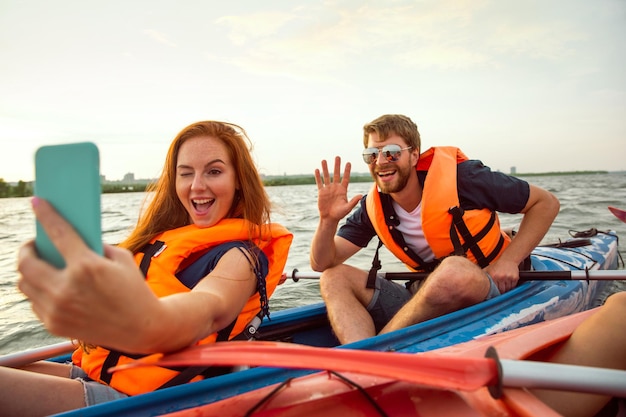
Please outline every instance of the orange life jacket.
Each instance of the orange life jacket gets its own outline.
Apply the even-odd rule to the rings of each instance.
[[[159,297],[190,291],[175,275],[211,248],[226,242],[250,240],[248,222],[241,219],[224,219],[214,226],[203,228],[191,225],[167,231],[153,239],[151,248],[161,248],[157,251],[136,254],[135,259],[138,265],[149,263],[146,275],[146,282],[154,293]],[[132,396],[181,383],[203,379],[198,370],[185,370],[181,372],[154,366],[119,371],[112,374],[107,371],[110,367],[130,362],[143,355],[129,355],[99,347],[91,349],[86,353],[80,346],[72,355],[73,363],[83,369],[91,379],[105,383],[119,391]],[[283,273],[293,235],[280,224],[271,224],[264,229],[263,239],[252,235],[253,242],[264,252],[268,259],[269,269],[265,282],[267,298],[273,293]],[[222,339],[229,340],[244,332],[247,326],[261,311],[261,297],[258,291],[249,298],[237,319],[225,331],[231,330]],[[215,343],[219,333],[214,333],[197,342],[197,344]]]
[[[422,199],[422,226],[425,238],[437,260],[450,255],[462,255],[484,268],[498,258],[510,242],[510,238],[501,230],[497,213],[487,209],[465,210],[460,209],[457,186],[457,164],[469,159],[456,147],[432,147],[422,154],[416,167],[417,171],[428,171],[428,176],[423,188]],[[409,248],[401,245],[394,240],[390,232],[395,226],[386,221],[381,202],[381,196],[375,184],[366,197],[367,213],[382,243],[411,270],[431,270],[437,262],[426,265],[420,260],[408,255]]]

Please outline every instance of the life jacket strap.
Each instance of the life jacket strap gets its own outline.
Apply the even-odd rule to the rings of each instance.
[[[377,273],[381,268],[382,265],[379,259],[379,250],[383,243],[379,238],[379,242],[375,252],[374,258],[372,262],[372,266],[369,271],[366,286],[366,288],[370,289],[374,289],[377,275]]]
[[[109,353],[105,359],[102,366],[100,374],[100,380],[106,384],[110,384],[113,374],[108,372],[109,369],[117,365],[121,355],[120,351],[109,351]]]
[[[475,258],[478,265],[482,268],[484,268],[489,265],[489,261],[478,245],[478,234],[476,237],[472,235],[463,219],[463,211],[457,206],[453,206],[448,211],[452,216],[453,220],[450,229],[450,237],[454,247],[453,255],[464,255],[468,249],[471,251]],[[481,231],[481,233],[488,231],[495,224],[495,213],[492,213],[490,220],[486,226]],[[459,232],[466,245],[461,245],[458,234]],[[502,245],[504,237],[501,237]],[[498,251],[494,251],[494,253],[498,253]]]
[[[202,366],[198,366],[194,367],[187,367],[180,370],[178,374],[156,389],[159,390],[172,387],[190,382],[191,380],[200,375],[206,378],[227,374],[232,371],[232,367],[220,366],[210,366],[206,367]]]
[[[139,250],[144,253],[144,254],[140,263],[140,269],[145,277],[147,276],[147,272],[149,268],[151,261],[152,257],[153,257],[165,248],[165,243],[162,241],[158,241],[158,240],[151,244],[147,244]]]
[[[108,348],[109,352],[103,363],[100,374],[100,380],[110,385],[111,380],[113,376],[113,373],[108,373],[109,369],[117,365],[121,356],[128,357],[132,359],[140,359],[149,355],[139,354],[132,354],[110,349]]]

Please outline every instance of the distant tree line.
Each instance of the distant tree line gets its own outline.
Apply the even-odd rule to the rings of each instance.
[[[33,195],[33,182],[18,181],[17,185],[12,185],[4,181],[4,179],[0,178],[0,198],[21,197],[28,197]],[[142,192],[146,190],[148,183],[125,184],[117,183],[103,183],[101,186],[102,193],[113,193],[136,192]]]
[[[267,177],[263,178],[263,184],[266,186],[273,186],[296,185],[306,185],[315,184],[315,177],[312,175],[287,175],[283,176],[275,176]],[[368,174],[355,174],[351,174],[350,181],[354,183],[363,182],[373,182],[372,177]]]
[[[285,175],[283,176],[268,176],[263,179],[263,185],[268,186],[303,185],[315,184],[315,179],[313,175]],[[17,197],[27,197],[33,195],[33,182],[28,182],[20,181],[15,185],[11,185],[0,178],[0,198]],[[145,182],[124,183],[122,182],[106,182],[102,184],[102,193],[144,192],[151,183]],[[529,176],[571,175],[607,174],[608,171],[569,171],[565,172],[527,173],[513,175],[518,177]],[[371,182],[373,181],[369,173],[365,174],[361,173],[352,173],[350,181],[354,183],[361,182]]]
[[[139,192],[144,192],[150,184],[148,183],[143,183],[140,182],[131,184],[110,183],[106,183],[102,184],[102,193],[116,193]]]
[[[4,179],[0,178],[0,198],[17,197],[25,197],[33,195],[32,183],[28,183],[23,181],[18,181],[18,183],[14,186],[4,181]]]
[[[552,176],[575,175],[589,175],[604,174],[608,174],[610,171],[551,171],[553,172],[533,173],[520,173],[514,174],[512,175],[518,177],[533,176]]]

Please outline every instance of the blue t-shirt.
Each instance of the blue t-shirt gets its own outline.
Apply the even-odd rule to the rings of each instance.
[[[457,165],[457,187],[460,206],[463,210],[480,209],[488,209],[494,211],[513,214],[520,213],[526,205],[529,197],[530,189],[529,185],[526,181],[498,172],[494,172],[480,161],[476,160],[468,160]],[[360,247],[366,247],[372,238],[376,236],[376,232],[367,214],[366,207],[366,196],[363,196],[358,207],[352,215],[348,217],[345,224],[338,230],[337,235]],[[417,171],[418,178],[422,187],[427,179],[427,171]]]

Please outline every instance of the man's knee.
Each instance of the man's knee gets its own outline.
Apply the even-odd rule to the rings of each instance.
[[[459,301],[464,300],[469,303],[475,302],[478,299],[482,300],[489,286],[488,278],[482,269],[464,257],[456,256],[451,256],[444,259],[434,272],[429,276],[427,281],[421,290],[423,291],[422,295],[432,300],[438,300],[443,301],[450,298],[458,299]]]
[[[350,270],[351,267],[341,264],[323,271],[320,277],[320,289],[323,295],[326,293],[332,293],[352,286],[352,282]]]
[[[460,285],[466,284],[470,280],[475,279],[480,276],[482,272],[480,268],[464,257],[458,256],[449,256],[441,262],[432,275],[442,285],[454,288]]]
[[[366,283],[367,273],[352,266],[342,264],[325,270],[320,277],[320,292],[325,301],[330,297],[341,297],[347,294],[351,294],[359,299],[363,299],[367,297],[366,290]]]

